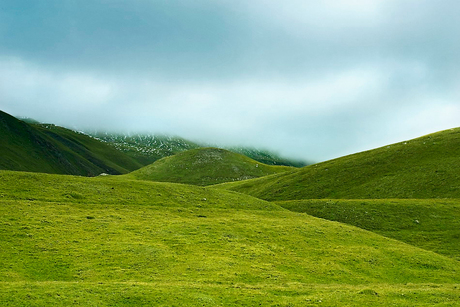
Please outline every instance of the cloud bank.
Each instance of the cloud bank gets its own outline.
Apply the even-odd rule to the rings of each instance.
[[[457,1],[371,0],[365,2],[349,0],[323,1],[187,1],[136,0],[132,1],[44,1],[6,0],[0,7],[0,109],[13,114],[76,128],[176,134],[187,138],[225,145],[251,145],[270,149],[291,157],[320,161],[449,128],[459,126],[460,110],[460,72],[459,39],[460,23],[455,13],[460,7]]]

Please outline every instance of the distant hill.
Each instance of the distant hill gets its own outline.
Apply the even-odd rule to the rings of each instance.
[[[70,174],[88,176],[94,176],[101,173],[120,174],[126,173],[142,166],[142,165],[104,143],[73,131],[52,125],[35,125],[28,124],[0,110],[0,169],[63,174]]]
[[[269,165],[279,165],[296,167],[298,168],[303,167],[312,163],[306,162],[308,161],[299,160],[284,158],[275,153],[265,150],[260,150],[255,148],[241,147],[229,147],[224,149],[226,149],[233,152],[242,154],[250,158],[262,163]]]
[[[428,135],[415,139],[386,146],[376,149],[355,154],[305,167],[295,172],[276,175],[270,177],[223,185],[223,187],[236,191],[246,193],[267,200],[293,200],[331,198],[360,199],[405,198],[460,198],[460,127]]]
[[[123,152],[143,165],[148,165],[164,157],[170,156],[183,151],[203,147],[200,145],[179,137],[161,135],[145,134],[132,134],[134,135],[100,132],[93,132],[88,134],[97,139],[105,142],[109,145]]]
[[[86,132],[90,135],[105,142],[128,155],[143,165],[148,165],[162,158],[192,149],[211,147],[217,147],[198,143],[180,137],[174,136],[147,134],[125,134],[102,132]],[[305,161],[284,158],[272,152],[255,148],[241,147],[224,147],[222,148],[237,153],[242,154],[256,161],[269,165],[280,165],[298,167],[302,167],[311,164]]]
[[[137,179],[157,181],[162,181],[200,185],[210,185],[225,182],[242,180],[251,178],[255,178],[291,170],[291,167],[281,166],[273,166],[260,163],[243,155],[231,152],[223,149],[213,148],[201,148],[191,150],[161,159],[150,165],[133,172],[129,175]]]

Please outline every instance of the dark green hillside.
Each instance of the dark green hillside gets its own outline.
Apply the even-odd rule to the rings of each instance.
[[[268,306],[459,306],[460,262],[358,228],[289,211],[273,204],[234,192],[187,185],[130,180],[123,176],[103,176],[91,178],[20,172],[0,171],[0,288],[0,302],[5,306]]]
[[[349,224],[392,238],[405,242],[412,245],[460,260],[460,201],[456,199],[385,199],[381,200],[299,200],[280,202],[275,203],[294,212],[303,212],[313,216]]]
[[[25,171],[92,176],[105,172],[115,174],[126,173],[142,166],[130,158],[101,142],[63,128],[47,125],[32,125],[28,124],[0,111],[0,169],[9,170]]]
[[[82,133],[77,132],[58,126],[47,124],[43,124],[41,125],[34,125],[38,130],[54,139],[96,166],[102,169],[107,169],[106,173],[115,174],[127,173],[137,169],[145,165],[138,162],[134,159],[101,141]]]
[[[142,180],[161,181],[192,184],[197,185],[207,185],[216,184],[224,182],[235,181],[264,176],[271,174],[288,171],[293,168],[282,166],[271,166],[260,163],[245,156],[222,149],[212,148],[201,148],[191,150],[161,159],[150,165],[133,172],[129,176]]]
[[[268,178],[261,178],[239,183],[231,183],[222,187],[249,194],[267,200],[285,200],[330,198],[367,199],[398,198],[460,198],[460,127],[440,132],[403,142],[305,167],[295,173],[283,174]]]
[[[31,126],[5,113],[0,111],[0,169],[55,173],[71,173],[85,175],[92,172],[92,167],[90,163],[72,153],[63,146]]]

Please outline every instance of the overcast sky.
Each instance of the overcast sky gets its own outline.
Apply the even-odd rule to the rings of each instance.
[[[0,109],[13,115],[26,117],[78,129],[102,129],[114,131],[164,133],[220,144],[251,145],[276,151],[284,156],[316,161],[321,161],[450,128],[460,126],[460,0],[143,0],[0,0]]]

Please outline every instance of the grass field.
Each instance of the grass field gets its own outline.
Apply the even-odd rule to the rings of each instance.
[[[303,212],[313,216],[352,225],[428,250],[460,260],[460,200],[454,199],[397,199],[375,200],[323,200],[308,200],[276,202],[281,206],[295,212]]]
[[[3,306],[56,306],[73,305],[96,306],[301,306],[309,305],[336,306],[456,306],[460,305],[460,263],[456,260],[354,227],[287,210],[277,205],[238,193],[188,185],[130,180],[123,176],[103,176],[94,178],[1,171],[0,176],[0,233],[2,244],[0,251],[0,301]]]

